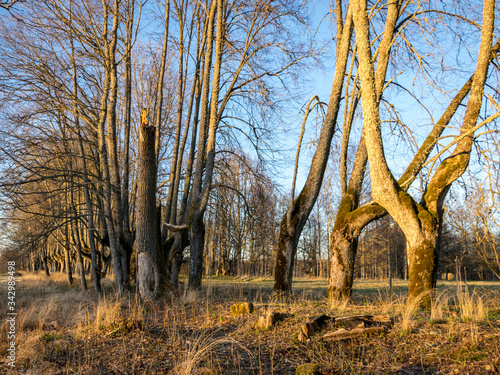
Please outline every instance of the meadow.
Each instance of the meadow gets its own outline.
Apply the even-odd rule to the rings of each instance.
[[[430,311],[422,311],[406,303],[406,282],[396,279],[390,292],[387,281],[356,281],[352,300],[333,304],[326,299],[326,279],[299,279],[294,282],[294,295],[285,301],[272,298],[272,280],[224,277],[205,279],[202,292],[194,293],[182,287],[178,298],[163,298],[151,303],[138,301],[133,295],[116,299],[110,279],[104,280],[104,295],[99,298],[91,291],[81,292],[77,278],[73,287],[68,286],[64,275],[55,273],[48,277],[42,274],[23,273],[16,281],[16,348],[15,369],[8,365],[7,276],[0,276],[1,289],[0,306],[0,372],[10,374],[294,374],[301,364],[316,363],[316,374],[495,374],[500,372],[500,282],[439,282],[436,300]],[[363,336],[347,340],[328,342],[314,336],[303,342],[298,340],[300,322],[321,314],[337,317],[365,314],[390,316],[394,323],[392,329],[384,335]],[[270,310],[286,313],[288,317],[269,329],[253,329],[252,325],[260,314]],[[255,312],[234,317],[229,307],[236,302],[253,302]]]

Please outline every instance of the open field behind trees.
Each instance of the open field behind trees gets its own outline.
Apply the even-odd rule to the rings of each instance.
[[[114,293],[112,280],[103,279],[104,295],[98,299],[93,291],[83,292],[67,285],[65,274],[53,273],[49,278],[41,273],[25,273],[17,277],[16,296],[18,307],[17,324],[17,365],[14,370],[7,367],[5,361],[7,347],[4,297],[0,301],[1,328],[0,339],[0,370],[8,374],[293,374],[301,363],[319,363],[321,374],[492,374],[500,372],[500,282],[476,281],[464,283],[439,281],[436,301],[430,312],[413,309],[406,302],[407,282],[394,280],[394,294],[389,293],[387,280],[355,281],[352,302],[329,302],[326,298],[327,280],[302,278],[294,281],[294,296],[286,301],[271,300],[272,280],[224,277],[204,279],[202,292],[194,293],[183,287],[178,299],[159,298],[155,303],[142,303],[132,296],[119,299]],[[319,314],[338,316],[388,314],[395,322],[388,334],[363,337],[336,342],[323,342],[316,335],[306,342],[298,342],[299,323]],[[252,325],[265,308],[289,314],[287,318],[268,330],[253,330]],[[230,304],[243,301],[254,302],[256,311],[251,314],[236,317],[231,314]],[[0,277],[2,295],[6,294],[6,275]]]

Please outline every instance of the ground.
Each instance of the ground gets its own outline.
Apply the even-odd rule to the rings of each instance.
[[[105,296],[98,299],[91,290],[78,291],[78,278],[72,287],[67,286],[63,275],[55,274],[48,278],[43,274],[25,274],[16,277],[16,355],[14,368],[8,365],[7,275],[1,276],[0,315],[2,322],[0,336],[0,372],[11,374],[294,374],[301,363],[318,363],[322,374],[500,374],[500,282],[440,282],[436,302],[430,312],[420,311],[413,306],[407,306],[405,297],[407,283],[395,280],[393,292],[388,291],[387,281],[356,281],[352,301],[333,304],[326,300],[326,280],[302,279],[294,282],[294,295],[288,301],[271,299],[272,279],[218,278],[205,279],[202,293],[193,293],[183,290],[177,299],[163,298],[153,303],[141,303],[132,296],[120,299],[115,298],[110,280],[105,281]],[[322,314],[339,317],[362,314],[389,314],[394,321],[394,327],[385,335],[364,337],[337,342],[323,342],[318,334],[306,342],[298,342],[299,324],[311,317]],[[269,309],[290,314],[285,320],[268,330],[253,330],[252,325],[260,314]],[[254,302],[256,312],[236,317],[231,314],[230,304],[245,301]]]

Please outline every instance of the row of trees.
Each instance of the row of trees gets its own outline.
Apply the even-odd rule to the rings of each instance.
[[[293,4],[272,4],[261,1],[170,1],[146,5],[133,1],[54,1],[18,4],[10,10],[13,16],[3,21],[1,54],[3,115],[6,124],[2,151],[4,212],[10,216],[12,229],[21,233],[19,247],[36,248],[51,237],[66,249],[90,258],[95,289],[100,290],[99,280],[103,270],[102,260],[111,261],[118,291],[123,292],[128,286],[133,263],[141,264],[139,257],[142,252],[165,282],[178,274],[179,254],[190,245],[190,288],[200,288],[205,236],[205,213],[212,198],[210,193],[224,188],[216,167],[231,155],[242,159],[241,149],[254,144],[254,156],[269,150],[270,127],[265,107],[272,111],[279,107],[279,87],[288,82],[287,74],[306,54],[297,38],[288,37],[294,25],[300,26],[304,21]],[[139,221],[157,217],[149,202],[143,203],[143,182],[137,179],[142,172],[137,157],[143,127],[154,127],[154,176],[161,205],[161,228],[157,232],[159,245],[135,252],[141,244],[135,242],[142,229],[137,226]],[[148,31],[147,21],[163,29],[157,42],[158,33]],[[147,109],[139,122],[141,108]],[[154,290],[144,291],[149,297]]]
[[[468,212],[461,208],[457,208],[452,218],[446,218],[442,237],[438,273],[441,278],[450,280],[459,277],[469,280],[498,278],[497,268],[500,263],[498,259],[497,245],[499,241],[498,235],[485,235],[488,231],[499,232],[495,223],[492,229],[483,226],[474,219],[477,208]],[[231,229],[221,230],[220,226],[211,224],[218,220],[209,213],[207,220],[207,245],[204,270],[206,276],[229,276],[273,277],[274,254],[271,250],[277,238],[279,223],[277,214],[273,225],[265,229],[267,244],[263,244],[251,231],[245,233],[238,241],[234,241],[234,236],[242,232],[233,233]],[[354,275],[356,279],[408,279],[405,239],[401,229],[387,217],[368,226],[360,237]],[[305,227],[297,250],[294,277],[326,277],[328,270],[328,227],[325,213],[315,209]],[[19,268],[31,271],[44,271],[48,276],[53,272],[62,272],[67,275],[69,282],[73,283],[73,272],[80,274],[76,251],[70,247],[69,256],[69,266],[67,270],[64,247],[49,238],[43,247],[28,249],[20,259],[19,252],[3,254],[21,261]],[[90,274],[91,260],[84,256],[83,263],[86,275]],[[190,253],[186,250],[182,259],[182,270],[187,272],[187,259]],[[0,262],[0,272],[6,272],[6,262]],[[232,213],[220,212],[217,214],[225,216]]]
[[[484,0],[482,16],[475,5],[398,1],[369,4],[364,0],[336,1],[331,10],[335,41],[322,47],[309,33],[307,7],[299,2],[217,0],[207,1],[173,0],[164,2],[44,0],[39,2],[7,2],[8,13],[1,25],[0,66],[3,128],[1,150],[3,216],[9,219],[10,246],[46,263],[63,260],[70,279],[72,259],[76,260],[82,280],[88,262],[95,290],[100,292],[100,278],[112,267],[118,291],[124,292],[135,275],[140,295],[153,299],[160,290],[176,287],[185,251],[189,247],[189,288],[200,289],[203,274],[267,273],[274,262],[274,291],[289,294],[297,265],[318,276],[328,272],[328,298],[341,299],[351,296],[360,236],[378,219],[392,217],[405,239],[406,256],[389,251],[387,261],[389,275],[407,273],[411,299],[435,288],[446,198],[453,183],[466,172],[475,145],[493,169],[495,148],[486,150],[477,138],[479,129],[487,128],[480,141],[496,146],[495,120],[500,114],[495,101],[496,59],[500,45],[495,36],[495,1]],[[276,132],[291,125],[286,111],[306,82],[301,73],[323,57],[319,51],[335,48],[333,84],[327,106],[316,95],[304,107],[304,117],[295,160],[295,176],[284,197],[271,177],[273,155],[280,153]],[[319,110],[318,134],[304,187],[295,195],[302,138],[314,109]],[[421,122],[405,115],[399,99],[403,97],[428,112]],[[490,227],[483,219],[481,237],[489,239],[488,255],[497,251]],[[470,243],[484,243],[477,235]],[[374,273],[363,263],[364,274]],[[396,248],[404,249],[399,235]],[[493,266],[492,258],[482,257]]]

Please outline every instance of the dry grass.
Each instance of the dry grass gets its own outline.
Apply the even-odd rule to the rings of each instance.
[[[193,293],[183,288],[179,299],[173,301],[163,300],[152,303],[143,303],[133,298],[116,298],[109,286],[104,297],[98,298],[91,292],[83,293],[75,287],[68,287],[63,275],[52,275],[49,280],[43,275],[23,275],[17,285],[18,323],[16,339],[17,353],[15,371],[6,367],[6,322],[2,325],[0,335],[0,371],[15,374],[293,374],[300,363],[313,362],[320,364],[323,374],[420,374],[427,373],[492,374],[500,372],[500,355],[497,343],[500,339],[500,294],[497,284],[471,284],[467,286],[448,283],[441,284],[430,312],[418,310],[418,301],[406,302],[404,282],[395,281],[393,291],[388,291],[386,282],[356,282],[352,301],[330,302],[325,298],[323,280],[298,280],[295,296],[287,300],[274,300],[271,296],[272,283],[268,280],[220,278],[207,281],[202,292]],[[316,337],[305,343],[297,341],[299,323],[309,317],[321,314],[339,316],[362,314],[389,314],[396,323],[390,334],[380,337],[364,337],[336,343],[323,342]],[[270,309],[287,313],[289,317],[269,331],[255,331],[251,329],[256,316]],[[252,301],[258,310],[252,315],[233,317],[228,306],[237,301]],[[0,316],[5,317],[5,301],[0,301]],[[3,288],[6,280],[0,279]]]
[[[458,290],[456,298],[458,302],[458,308],[460,312],[460,317],[462,322],[482,322],[487,320],[488,314],[488,302],[485,300],[487,299],[482,293],[475,290],[471,292],[468,287],[463,290]]]

